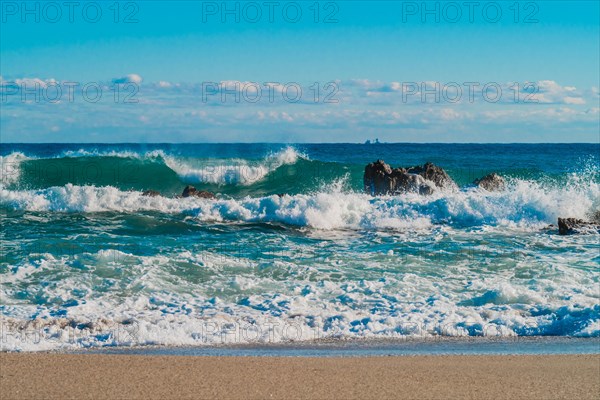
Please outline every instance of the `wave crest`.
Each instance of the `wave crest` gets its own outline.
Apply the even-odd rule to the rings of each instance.
[[[173,157],[165,157],[165,162],[167,166],[175,172],[183,182],[190,183],[204,183],[220,185],[251,185],[261,180],[281,166],[295,164],[299,158],[306,158],[306,156],[299,154],[293,147],[288,147],[280,151],[267,155],[262,161],[257,164],[252,164],[245,160],[230,160],[234,163],[224,165],[222,161],[216,162],[212,165],[204,165],[199,167],[195,167],[184,161]]]
[[[66,180],[61,182],[47,182],[46,187],[69,183],[84,185],[119,185],[124,176],[133,183],[141,182],[154,183],[159,187],[186,184],[202,184],[248,186],[260,181],[282,166],[295,164],[299,159],[309,159],[291,146],[266,155],[262,160],[228,159],[206,159],[176,156],[161,150],[142,152],[123,150],[112,150],[104,151],[80,149],[64,151],[54,156],[46,157],[30,157],[17,151],[0,158],[2,169],[2,186],[21,185],[26,188],[32,181],[43,186],[45,180],[50,176]],[[21,165],[25,161],[32,161],[31,165],[27,164]],[[113,181],[105,181],[111,177],[115,177]],[[93,178],[104,179],[101,183]],[[90,177],[90,169],[94,172]],[[76,178],[82,177],[83,181]]]

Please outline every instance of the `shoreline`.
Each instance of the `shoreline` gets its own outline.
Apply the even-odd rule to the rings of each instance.
[[[240,356],[263,357],[356,357],[397,356],[472,355],[559,355],[600,354],[600,337],[537,336],[494,337],[476,336],[461,336],[411,337],[402,338],[334,338],[304,341],[270,342],[248,342],[224,341],[220,343],[176,344],[150,344],[114,345],[83,347],[70,347],[36,350],[4,347],[0,344],[0,353],[49,354],[112,354],[135,355],[202,356],[216,356],[221,357]]]
[[[329,340],[300,342],[247,344],[225,343],[215,345],[193,346],[186,345],[176,346],[150,345],[127,347],[122,346],[84,349],[64,352],[78,354],[164,355],[171,356],[208,356],[229,357],[233,356],[268,357],[351,357],[422,356],[501,355],[557,355],[600,354],[600,337],[516,337],[512,338],[500,337],[437,337],[435,338],[418,338],[396,339],[384,338],[372,339]]]
[[[490,355],[450,356],[446,355],[367,357],[229,357],[92,354],[22,353],[1,353],[0,358],[0,384],[5,399],[40,398],[226,398],[471,398],[486,399],[509,398],[596,398],[600,392],[600,354],[560,355]]]

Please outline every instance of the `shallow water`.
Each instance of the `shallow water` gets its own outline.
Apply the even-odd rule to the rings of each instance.
[[[39,350],[126,345],[208,346],[226,344],[269,344],[319,340],[453,337],[600,336],[600,234],[559,236],[554,225],[558,216],[589,218],[600,209],[599,144],[562,145],[284,145],[3,145],[0,196],[3,254],[0,269],[3,350]],[[412,194],[371,198],[361,192],[364,165],[380,157],[395,166],[410,166],[432,161],[444,167],[461,188],[424,197]],[[507,190],[492,193],[471,187],[470,182],[494,170],[508,179]],[[173,198],[188,184],[218,193],[218,200]],[[143,197],[141,190],[160,190],[162,197]]]
[[[549,355],[572,354],[600,354],[600,341],[596,338],[532,337],[514,339],[496,338],[459,338],[439,337],[426,340],[416,340],[412,339],[398,340],[339,341],[320,343],[274,344],[266,346],[246,345],[229,346],[225,345],[216,346],[174,347],[151,346],[126,348],[122,347],[106,347],[91,351],[100,354],[153,355],[190,356],[232,356],[277,357],[353,357],[439,355]]]

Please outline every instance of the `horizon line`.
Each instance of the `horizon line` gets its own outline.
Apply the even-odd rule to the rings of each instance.
[[[550,144],[577,144],[600,145],[600,140],[597,142],[377,142],[366,143],[364,142],[0,142],[0,145],[95,145],[138,145],[142,144],[153,145],[173,145],[206,144],[210,145],[259,144],[303,145],[324,145],[346,144],[376,146],[379,145],[414,144],[433,145],[463,145],[467,144],[490,145],[512,145],[516,144],[523,145]]]

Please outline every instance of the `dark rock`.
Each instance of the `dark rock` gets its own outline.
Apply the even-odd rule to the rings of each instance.
[[[587,222],[583,220],[574,218],[558,218],[559,235],[565,235],[577,233],[589,233],[592,231],[596,231],[600,232],[600,225],[596,223],[592,222]]]
[[[409,192],[414,192],[425,195],[432,194],[435,188],[456,187],[456,185],[443,169],[431,163],[427,163],[423,166],[407,168],[392,168],[382,160],[378,160],[366,166],[363,179],[365,191],[372,195],[382,195]]]
[[[197,190],[194,186],[189,185],[184,188],[181,198],[182,197],[195,197],[209,199],[215,199],[216,197],[213,193],[206,191],[201,191]]]
[[[395,188],[395,179],[392,175],[392,168],[382,160],[378,160],[375,162],[368,164],[365,168],[363,179],[365,191],[373,195],[378,195],[392,193]]]
[[[433,182],[439,188],[443,188],[456,187],[455,183],[445,171],[441,167],[437,166],[430,162],[426,162],[423,166],[417,166],[408,168],[407,171],[409,173],[417,174],[421,176],[425,179]]]
[[[160,193],[160,192],[152,190],[147,190],[142,193],[142,196],[154,197],[162,195]]]
[[[498,191],[503,190],[506,186],[506,181],[499,175],[495,173],[492,173],[474,181],[474,184],[480,187],[489,191]]]
[[[188,197],[190,196],[198,190],[194,187],[190,185],[187,185],[184,189],[182,193],[182,197]]]

